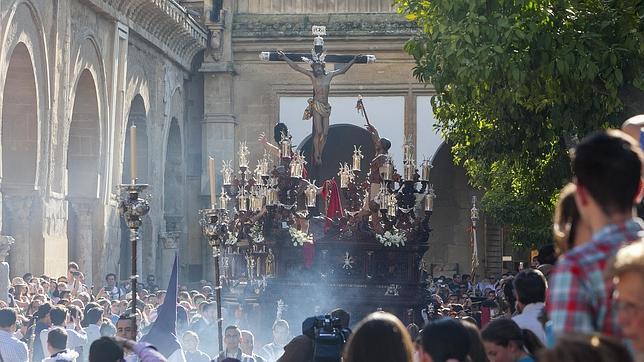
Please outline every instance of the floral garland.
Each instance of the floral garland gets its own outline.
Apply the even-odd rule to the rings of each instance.
[[[289,227],[289,233],[291,237],[293,242],[293,246],[302,246],[305,244],[303,243],[308,243],[313,244],[313,239],[312,235],[309,234],[297,229],[294,227]]]
[[[251,228],[249,234],[249,236],[252,242],[256,244],[264,242],[263,229],[262,225],[259,223],[255,223]]]
[[[227,245],[232,246],[237,244],[238,240],[236,236],[232,231],[228,231],[225,237],[224,244]]]
[[[387,231],[382,235],[376,233],[376,238],[379,242],[385,246],[397,246],[395,247],[405,246],[407,239],[405,233],[395,228],[391,231]]]

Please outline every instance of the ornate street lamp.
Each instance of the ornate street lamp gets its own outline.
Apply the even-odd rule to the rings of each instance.
[[[131,290],[132,296],[131,313],[130,318],[136,318],[136,309],[138,301],[137,296],[138,281],[137,268],[137,246],[139,238],[139,230],[142,223],[142,218],[150,211],[149,198],[141,198],[139,197],[148,186],[147,184],[138,184],[137,174],[136,135],[136,126],[130,127],[130,162],[131,184],[123,184],[119,185],[120,192],[119,196],[120,200],[118,208],[120,214],[123,218],[129,230],[129,236],[131,243]],[[135,335],[136,335],[137,325],[136,320],[134,320]]]

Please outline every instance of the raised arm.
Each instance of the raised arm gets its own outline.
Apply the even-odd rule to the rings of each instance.
[[[357,59],[360,55],[356,56],[352,59],[352,60],[347,63],[346,64],[343,68],[336,70],[330,73],[334,76],[341,75],[347,72],[351,67],[357,60]]]
[[[380,141],[380,138],[378,132],[374,126],[370,125],[366,125],[367,130],[370,132],[372,138],[372,142],[377,146]]]
[[[296,63],[286,56],[283,51],[279,51],[277,52],[280,58],[281,59],[287,63],[291,68],[310,77],[312,77],[312,72],[305,69],[296,64]]]
[[[265,134],[265,133],[262,132],[259,136],[258,138],[258,142],[260,142],[268,152],[274,156],[279,158],[280,156],[280,151],[278,147],[270,142],[268,140]]]

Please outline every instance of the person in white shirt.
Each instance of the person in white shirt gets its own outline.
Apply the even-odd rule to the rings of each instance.
[[[42,360],[42,362],[75,362],[78,357],[78,353],[75,351],[66,349],[67,341],[67,334],[64,328],[56,327],[50,330],[47,336],[47,350],[49,354],[49,357]]]
[[[290,330],[288,322],[280,319],[275,321],[272,328],[273,340],[272,342],[263,346],[259,355],[269,362],[275,362],[281,357],[284,352],[284,346],[288,343],[290,334]]]
[[[103,309],[96,307],[88,310],[85,317],[85,322],[87,323],[87,327],[85,329],[87,336],[87,342],[83,349],[83,356],[82,360],[87,362],[89,355],[89,350],[92,343],[102,337],[101,336],[100,329],[102,322]]]
[[[60,328],[67,329],[67,342],[66,349],[72,350],[81,349],[87,344],[87,335],[80,325],[80,319],[78,319],[74,322],[70,322],[68,310],[65,306],[55,306],[50,310],[51,327],[43,330],[40,333],[40,340],[44,351],[47,351],[47,337],[50,330],[54,328]]]
[[[3,361],[28,362],[28,349],[26,344],[13,336],[16,328],[16,324],[17,316],[15,310],[8,308],[0,308],[0,355]]]
[[[82,328],[81,323],[83,316],[81,309],[74,305],[68,305],[68,314],[66,326],[68,337],[67,348],[71,350],[75,350],[81,355],[84,348],[87,344],[88,337],[86,331]]]
[[[514,291],[517,301],[517,309],[520,313],[512,318],[521,329],[527,329],[531,331],[545,344],[546,340],[545,331],[543,325],[539,319],[543,311],[547,287],[547,282],[544,276],[540,271],[533,269],[526,269],[517,274],[513,281]]]
[[[477,294],[485,297],[488,295],[485,295],[485,290],[488,289],[495,290],[495,286],[494,285],[496,282],[496,278],[492,276],[488,276],[487,281],[486,279],[482,279],[476,284]]]

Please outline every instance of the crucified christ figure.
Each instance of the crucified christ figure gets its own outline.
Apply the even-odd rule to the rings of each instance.
[[[313,86],[313,97],[308,100],[308,106],[305,111],[303,119],[313,119],[313,160],[315,165],[320,165],[322,161],[321,157],[327,138],[329,126],[329,119],[331,111],[331,107],[328,101],[329,96],[330,84],[334,77],[346,73],[356,61],[360,55],[354,57],[340,69],[326,73],[324,61],[318,61],[310,62],[311,70],[304,69],[298,65],[283,52],[279,50],[278,54],[281,60],[285,61],[291,68],[306,75],[311,79]]]

